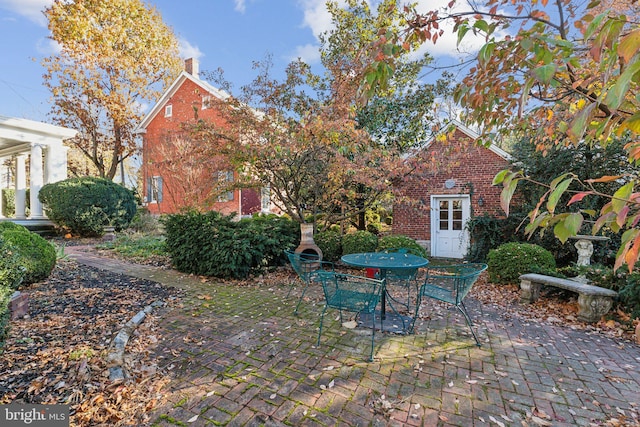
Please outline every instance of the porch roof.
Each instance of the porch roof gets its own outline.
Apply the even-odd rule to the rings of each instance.
[[[0,157],[5,157],[16,154],[28,152],[33,144],[38,144],[46,146],[57,145],[61,145],[64,139],[72,138],[76,136],[77,132],[76,130],[21,118],[13,118],[0,115]]]

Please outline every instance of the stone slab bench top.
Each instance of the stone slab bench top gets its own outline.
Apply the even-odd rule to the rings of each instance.
[[[533,273],[520,275],[520,280],[527,280],[533,282],[554,286],[586,295],[596,295],[613,297],[617,297],[617,292],[610,289],[583,283],[573,280]]]

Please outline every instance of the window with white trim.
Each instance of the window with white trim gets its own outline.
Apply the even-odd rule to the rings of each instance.
[[[166,105],[165,108],[164,117],[172,117],[172,105],[170,104],[168,105]]]
[[[202,104],[201,109],[204,110],[208,108],[211,102],[211,96],[203,96],[202,99]]]
[[[270,186],[266,186],[261,188],[261,194],[260,192],[261,200],[261,211],[265,213],[267,213],[271,211],[271,203]]]
[[[157,203],[162,202],[163,192],[163,182],[162,177],[158,176],[148,177],[147,184],[147,196],[146,198],[148,203]]]
[[[234,171],[218,171],[217,179],[221,187],[229,187],[232,182],[233,184],[234,178]],[[218,202],[228,202],[234,200],[234,191],[230,190],[218,196]]]

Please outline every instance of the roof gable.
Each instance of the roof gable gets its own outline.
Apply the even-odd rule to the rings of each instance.
[[[162,109],[165,104],[182,86],[187,80],[192,82],[203,89],[203,90],[221,100],[225,100],[231,96],[226,92],[213,86],[205,81],[195,77],[186,71],[182,71],[181,73],[156,102],[149,112],[137,127],[135,131],[137,133],[144,133],[151,122]]]
[[[457,120],[453,119],[449,123],[446,127],[453,125],[461,132],[467,136],[474,141],[478,139],[480,135],[476,132],[463,124]],[[488,147],[485,147],[495,154],[502,158],[506,160],[512,160],[512,156],[507,152],[501,148],[496,145],[492,142]],[[425,144],[422,148],[427,148],[436,141],[436,137],[434,137]]]

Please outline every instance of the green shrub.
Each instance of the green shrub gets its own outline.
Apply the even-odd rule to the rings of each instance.
[[[415,239],[402,235],[388,235],[380,238],[379,237],[377,251],[396,251],[399,249],[403,248],[407,249],[409,253],[423,257],[427,256],[426,250],[415,241]]]
[[[28,233],[29,231],[27,228],[19,224],[9,221],[3,221],[1,222],[0,223],[0,234],[5,232],[6,231],[18,231]]]
[[[225,278],[245,278],[250,274],[259,272],[267,267],[284,264],[284,250],[292,247],[299,238],[299,225],[285,218],[281,218],[274,215],[259,216],[234,222],[234,215],[224,216],[217,212],[213,211],[205,213],[191,212],[169,215],[162,219],[166,232],[166,247],[175,268],[188,273]]]
[[[49,276],[56,263],[56,251],[53,245],[40,236],[25,229],[27,231],[13,230],[2,231],[1,235],[5,242],[13,248],[19,263],[25,270],[24,279],[24,283],[31,284],[43,280]]]
[[[1,190],[2,198],[2,214],[6,217],[13,217],[15,214],[15,189],[11,188],[6,188]],[[27,187],[25,195],[25,213],[28,215],[30,212],[30,189]]]
[[[474,262],[485,262],[488,254],[490,250],[496,248],[502,244],[519,240],[516,230],[519,223],[510,218],[498,218],[485,214],[482,216],[477,216],[470,219],[466,226],[471,239],[469,250],[465,258],[469,261]]]
[[[346,234],[342,238],[342,244],[343,254],[370,252],[374,252],[378,245],[378,239],[376,235],[368,231],[359,230],[355,232]]]
[[[507,284],[518,283],[520,275],[533,272],[546,274],[550,272],[555,272],[556,264],[553,255],[547,250],[537,245],[527,243],[511,242],[502,245],[495,249],[490,250],[487,259],[489,275],[489,280],[494,283]]]
[[[335,230],[325,230],[327,231],[320,232],[314,235],[314,241],[321,250],[323,254],[323,258],[327,261],[335,262],[335,261],[339,260],[342,254],[342,236],[340,232]]]
[[[15,213],[15,189],[6,188],[1,190],[2,198],[2,214],[6,217],[13,217]]]
[[[239,227],[247,229],[249,233],[254,233],[262,235],[267,238],[261,243],[261,248],[255,248],[261,252],[262,259],[260,262],[266,266],[276,266],[283,265],[288,262],[284,250],[292,248],[300,239],[300,224],[286,217],[283,217],[272,214],[256,214],[249,218],[244,218],[239,223]]]
[[[6,330],[9,319],[8,305],[12,294],[22,282],[24,275],[24,268],[20,266],[14,250],[0,236],[0,348],[2,348],[6,335]]]
[[[48,217],[58,226],[81,236],[98,236],[103,234],[103,225],[113,225],[118,232],[127,228],[136,213],[136,204],[133,192],[120,185],[104,179],[91,177],[73,178],[43,186],[38,197],[45,207]]]
[[[619,299],[624,309],[630,313],[633,318],[640,318],[640,273],[634,272],[628,275],[627,275],[625,283],[619,291]]]

